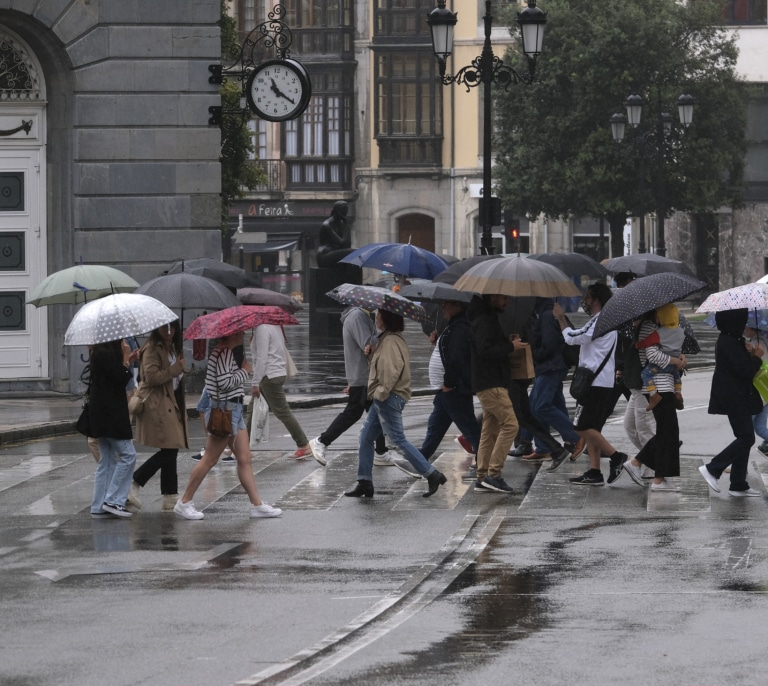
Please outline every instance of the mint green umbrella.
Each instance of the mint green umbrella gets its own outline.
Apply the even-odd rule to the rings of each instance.
[[[31,292],[27,303],[37,307],[58,304],[80,304],[116,293],[131,293],[139,287],[139,283],[123,272],[112,267],[101,265],[82,264],[50,274]]]

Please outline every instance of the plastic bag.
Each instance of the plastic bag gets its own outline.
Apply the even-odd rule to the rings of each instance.
[[[758,391],[764,403],[768,403],[768,362],[763,360],[760,368],[753,378],[753,384]]]
[[[269,407],[267,402],[262,395],[257,398],[253,398],[251,402],[252,406],[252,414],[250,432],[250,448],[254,449],[261,443],[266,442],[269,438],[269,428],[268,424],[269,412]]]

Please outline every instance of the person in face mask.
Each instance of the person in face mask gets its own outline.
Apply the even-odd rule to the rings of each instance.
[[[731,464],[729,495],[736,497],[761,496],[760,492],[750,487],[747,481],[749,453],[755,439],[752,417],[760,412],[763,406],[761,398],[752,381],[761,365],[762,348],[748,345],[743,336],[747,324],[748,309],[717,311],[715,321],[720,334],[715,345],[715,368],[713,373],[708,413],[712,414],[727,415],[735,439],[723,449],[707,464],[698,469],[713,491],[720,493],[719,479],[727,467]]]

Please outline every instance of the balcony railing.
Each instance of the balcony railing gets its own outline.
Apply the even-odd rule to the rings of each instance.
[[[284,189],[283,172],[283,164],[281,160],[253,160],[252,164],[257,167],[262,169],[265,173],[267,178],[266,182],[257,186],[254,190],[258,192],[279,192]]]

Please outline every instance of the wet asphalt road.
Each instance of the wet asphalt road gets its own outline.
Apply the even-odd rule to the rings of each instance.
[[[292,443],[274,420],[269,448],[255,454],[254,467],[262,496],[286,510],[281,520],[248,520],[246,499],[232,468],[221,466],[205,480],[196,499],[207,519],[193,523],[160,511],[159,483],[153,479],[142,492],[144,510],[130,521],[92,520],[88,515],[94,464],[79,436],[36,441],[0,450],[0,685],[32,686],[295,684],[652,684],[752,684],[761,679],[768,642],[766,498],[729,498],[724,477],[722,494],[711,493],[696,468],[730,439],[726,419],[705,413],[711,372],[702,369],[684,377],[685,410],[680,413],[682,451],[681,493],[648,493],[624,475],[612,487],[571,487],[566,478],[584,469],[585,457],[552,473],[510,458],[503,474],[516,490],[511,496],[475,493],[458,478],[467,461],[448,434],[437,463],[450,480],[431,500],[420,497],[426,487],[391,467],[375,468],[376,497],[366,502],[342,497],[355,480],[355,430],[339,439],[328,467],[285,459]],[[416,398],[406,407],[406,434],[416,442],[423,437],[431,398]],[[308,436],[317,435],[340,407],[296,410]],[[766,459],[753,449],[750,464],[750,485],[766,493]],[[618,414],[604,431],[617,448],[629,448]],[[179,457],[180,480],[185,483],[192,461]],[[199,422],[192,423],[195,448],[202,443]]]

